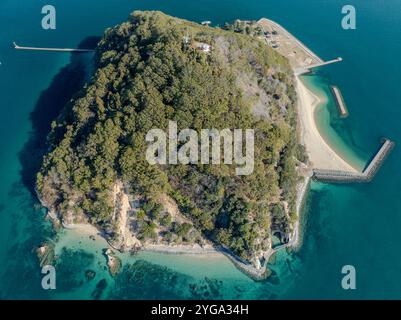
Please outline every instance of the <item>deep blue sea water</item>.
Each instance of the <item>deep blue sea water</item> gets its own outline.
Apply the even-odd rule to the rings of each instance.
[[[90,65],[90,55],[73,56],[63,53],[16,52],[12,47],[13,40],[25,45],[55,47],[76,47],[93,36],[100,36],[105,28],[124,21],[130,12],[136,9],[161,10],[169,14],[195,21],[211,20],[215,25],[236,19],[258,19],[265,16],[283,25],[325,60],[342,55],[344,62],[320,69],[317,75],[306,79],[307,84],[321,95],[328,95],[328,103],[321,106],[317,115],[320,128],[331,144],[348,158],[362,164],[377,151],[382,137],[389,137],[397,142],[401,141],[401,61],[401,2],[397,0],[353,0],[357,13],[357,30],[341,29],[341,8],[344,2],[337,0],[248,0],[191,1],[175,0],[121,0],[117,1],[87,0],[51,1],[57,10],[57,30],[47,31],[41,28],[41,7],[47,3],[37,0],[1,0],[0,5],[0,205],[0,299],[55,298],[112,298],[153,299],[183,298],[312,299],[401,298],[401,173],[397,166],[401,153],[397,146],[372,183],[363,185],[336,185],[312,183],[303,214],[304,226],[303,247],[295,254],[281,253],[272,268],[278,275],[266,282],[255,283],[236,270],[225,258],[188,257],[156,254],[142,254],[133,258],[123,256],[125,269],[114,281],[108,274],[101,251],[105,244],[69,233],[62,236],[58,248],[57,291],[46,291],[41,288],[41,274],[33,248],[52,235],[49,225],[44,222],[44,212],[31,192],[33,173],[36,167],[37,150],[42,146],[51,121],[84,80],[83,67]],[[327,89],[330,84],[337,84],[342,91],[350,113],[348,119],[340,119]],[[355,266],[357,274],[357,290],[347,292],[341,288],[341,267],[348,264]],[[91,282],[84,281],[84,271],[92,268],[97,274]],[[70,250],[62,251],[63,245]]]

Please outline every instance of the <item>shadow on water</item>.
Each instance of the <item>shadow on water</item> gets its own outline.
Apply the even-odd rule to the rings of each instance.
[[[96,36],[90,36],[88,37],[87,37],[80,42],[78,46],[79,49],[92,49],[96,48],[97,45],[101,38],[102,37]]]
[[[47,147],[46,142],[46,138],[50,131],[52,121],[55,120],[63,108],[80,89],[82,88],[87,76],[89,62],[93,54],[89,53],[72,53],[69,64],[61,69],[59,73],[54,77],[49,87],[42,92],[30,116],[32,127],[29,139],[19,154],[19,159],[22,166],[21,172],[21,176],[24,186],[34,195],[34,189],[36,174],[40,168],[42,159]],[[78,48],[94,48],[100,39],[99,37],[87,37],[79,44]]]
[[[3,267],[1,279],[0,299],[8,299],[12,298],[23,299],[35,298],[40,299],[49,298],[48,293],[40,287],[41,276],[39,264],[34,248],[55,235],[51,225],[44,220],[44,211],[39,208],[34,191],[35,176],[40,167],[43,155],[46,150],[46,137],[50,131],[52,121],[56,119],[65,105],[82,87],[87,77],[88,65],[94,55],[85,53],[86,54],[72,54],[69,64],[61,69],[53,79],[49,87],[42,92],[30,116],[32,130],[27,141],[18,155],[22,167],[20,181],[15,183],[9,195],[12,200],[13,206],[10,210],[12,235],[7,244],[7,260]],[[82,41],[79,47],[92,48],[99,38],[91,37]]]
[[[38,260],[35,253],[35,248],[47,238],[53,236],[53,232],[48,223],[44,223],[43,212],[36,207],[33,197],[20,181],[14,184],[9,194],[9,198],[12,199],[14,205],[8,214],[11,216],[10,236],[7,240],[7,247],[6,260],[2,267],[2,275],[0,281],[0,299],[46,299],[49,293],[40,287],[42,274],[41,276]]]

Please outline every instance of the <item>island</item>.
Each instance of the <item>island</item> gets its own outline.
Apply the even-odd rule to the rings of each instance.
[[[338,174],[346,171],[355,177],[362,174],[343,159],[327,144],[317,130],[313,115],[319,99],[303,85],[298,76],[317,66],[342,61],[337,59],[325,63],[284,29],[270,20],[250,21],[237,21],[219,28],[175,18],[156,11],[134,11],[126,22],[106,30],[95,51],[95,68],[91,80],[67,105],[52,125],[52,130],[48,137],[49,150],[37,175],[36,189],[41,203],[49,210],[49,215],[67,228],[79,228],[88,232],[99,231],[114,249],[121,251],[147,250],[171,253],[200,254],[224,254],[240,269],[255,279],[262,279],[270,275],[266,265],[273,252],[286,247],[296,247],[299,243],[299,212],[310,178],[316,174],[315,168]],[[147,161],[147,134],[154,128],[168,131],[171,122],[177,123],[178,131],[188,129],[199,133],[204,129],[254,130],[254,164],[252,174],[236,175],[236,164],[223,163],[215,164],[154,164]]]

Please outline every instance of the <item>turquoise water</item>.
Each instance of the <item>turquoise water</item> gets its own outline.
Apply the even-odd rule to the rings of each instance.
[[[352,132],[348,131],[344,125],[344,118],[341,118],[335,101],[332,97],[329,80],[318,73],[311,75],[303,76],[302,81],[322,101],[317,107],[314,114],[315,120],[319,131],[322,135],[327,143],[345,160],[355,168],[362,171],[370,159],[371,155],[358,148],[353,142],[352,137]]]
[[[397,0],[378,1],[354,0],[358,16],[356,31],[341,30],[341,7],[344,1],[302,0],[197,1],[127,0],[113,1],[89,0],[51,1],[57,10],[57,30],[43,31],[40,26],[42,1],[2,0],[0,7],[0,155],[0,298],[83,299],[111,298],[154,299],[182,298],[309,299],[401,298],[401,257],[399,233],[401,226],[401,172],[396,168],[401,152],[397,146],[373,182],[366,185],[335,185],[312,183],[304,211],[304,244],[299,252],[293,254],[281,253],[272,268],[278,274],[267,282],[255,283],[234,268],[224,257],[191,257],[143,253],[134,257],[122,256],[125,270],[114,280],[105,269],[105,260],[101,253],[105,243],[67,232],[62,235],[58,247],[57,290],[48,292],[40,288],[41,272],[32,249],[53,235],[48,223],[44,222],[44,214],[32,193],[32,177],[50,122],[84,81],[84,67],[89,65],[90,56],[53,53],[15,52],[11,45],[13,40],[25,45],[75,47],[95,36],[100,36],[105,28],[124,21],[130,12],[136,9],[157,9],[176,16],[196,21],[209,20],[218,25],[236,19],[256,19],[266,16],[282,24],[324,59],[343,56],[343,63],[326,67],[305,81],[320,95],[327,96],[328,102],[320,107],[317,116],[320,129],[334,147],[346,158],[361,166],[375,153],[383,136],[401,142],[400,111],[401,47],[401,3]],[[340,119],[328,92],[328,84],[336,84],[341,88],[350,113],[348,119]],[[357,291],[341,290],[341,267],[347,264],[355,265],[357,273]],[[88,268],[96,271],[95,280],[87,281],[83,275]]]

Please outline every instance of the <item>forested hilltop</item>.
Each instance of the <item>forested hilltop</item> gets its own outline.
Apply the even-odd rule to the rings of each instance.
[[[213,28],[171,17],[159,12],[140,12],[136,11],[123,23],[106,31],[96,50],[95,71],[91,80],[64,109],[63,113],[52,123],[52,131],[48,138],[49,151],[37,176],[37,191],[44,205],[66,223],[89,222],[104,230],[113,241],[121,243],[128,239],[123,228],[128,227],[135,241],[126,244],[178,244],[203,243],[206,239],[223,245],[242,258],[254,262],[263,259],[263,255],[271,246],[272,231],[288,235],[296,218],[296,186],[300,178],[297,173],[298,161],[306,161],[302,147],[297,142],[296,93],[294,87],[293,75],[287,60],[274,51],[254,35],[236,32],[235,28]],[[144,137],[153,128],[167,129],[169,121],[177,121],[178,129],[191,128],[197,131],[206,128],[255,129],[255,165],[252,175],[239,176],[235,174],[235,165],[150,165],[145,157],[148,144]],[[126,196],[131,203],[131,209],[124,205]]]

